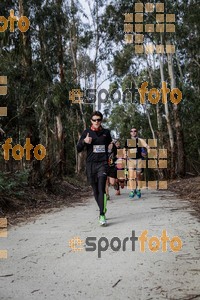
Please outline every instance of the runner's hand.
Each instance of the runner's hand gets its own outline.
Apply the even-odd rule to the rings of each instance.
[[[85,143],[90,144],[92,143],[92,139],[93,138],[89,137],[89,133],[87,133],[87,135],[85,139],[84,140]]]
[[[113,146],[113,143],[111,142],[108,147],[109,150],[112,150]]]

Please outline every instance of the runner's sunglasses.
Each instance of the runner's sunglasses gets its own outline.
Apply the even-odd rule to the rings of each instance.
[[[92,119],[93,122],[101,122],[103,120],[99,119]]]

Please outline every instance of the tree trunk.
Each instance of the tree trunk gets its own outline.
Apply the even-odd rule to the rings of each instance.
[[[162,138],[162,118],[160,113],[159,104],[156,104],[156,110],[157,120],[158,130],[158,134],[160,142],[163,141],[163,138],[160,139],[161,136]],[[150,65],[148,61],[148,57],[146,57],[147,59],[147,66],[150,79],[151,85],[155,87],[154,82],[152,74]],[[155,139],[155,133],[152,127],[152,126],[149,114],[147,110],[146,109],[147,116],[151,130],[153,138]],[[162,146],[164,145],[161,142]]]
[[[85,171],[86,159],[86,153],[87,152],[83,151],[79,153],[77,157],[77,164],[76,169],[78,174],[83,173]],[[77,125],[80,121],[80,118],[78,114],[78,111],[76,111],[77,123]],[[81,134],[78,130],[78,139],[80,139]],[[85,127],[84,129],[86,129]]]
[[[57,160],[59,167],[58,174],[61,178],[64,172],[64,153],[63,136],[63,129],[61,117],[60,113],[59,112],[55,118],[56,120],[56,130],[57,148]]]
[[[31,46],[31,43],[29,31],[25,32],[20,32],[20,36],[22,47],[22,62],[23,66],[31,66],[32,64]],[[25,12],[24,9],[23,0],[19,0],[19,17],[20,17],[27,14]],[[29,71],[30,70],[27,70],[27,74]]]
[[[163,142],[162,123],[162,118],[160,113],[159,104],[156,104],[156,110],[157,120],[158,130],[157,139],[158,143],[158,148],[162,148],[164,147]],[[148,71],[150,79],[151,84],[153,87],[155,86],[151,69],[151,64],[149,64],[148,57],[147,55],[147,63]],[[146,110],[146,112],[149,123],[150,128],[152,133],[153,139],[156,139],[155,132],[153,129],[150,117],[148,110]],[[158,174],[159,178],[159,180],[162,180],[164,177],[164,171],[161,169],[157,168],[156,170]],[[153,55],[153,70],[155,70],[155,60]]]
[[[60,110],[61,112],[61,107],[57,108],[59,110],[56,116],[55,115],[56,123],[56,131],[57,137],[56,135],[57,143],[57,152],[59,164],[59,176],[63,177],[62,176],[64,172],[64,142],[63,144],[64,137],[62,121],[61,115]],[[57,38],[58,56],[59,72],[60,80],[61,84],[64,84],[65,77],[64,76],[64,55],[63,51],[62,38],[60,24],[56,18],[56,30]],[[59,16],[56,17],[58,17],[62,15],[62,0],[56,0],[59,10]]]
[[[99,0],[93,1],[93,7],[91,7],[91,1],[89,0],[87,0],[88,5],[90,10],[91,18],[92,16],[94,34],[95,38],[95,49],[94,64],[95,68],[94,75],[94,89],[96,93],[94,94],[97,94],[97,83],[98,67],[98,63],[99,45],[100,40],[99,23]],[[101,109],[100,108],[100,104],[98,103],[98,99],[96,96],[96,100],[93,105],[93,111]],[[95,13],[95,14],[93,13],[94,11]]]
[[[167,125],[168,132],[170,145],[171,151],[170,159],[171,173],[170,177],[173,178],[174,178],[174,151],[175,153],[174,144],[174,138],[173,131],[170,119],[169,109],[168,107],[168,103],[167,101],[164,105],[165,113],[165,117]],[[165,80],[164,75],[164,71],[163,60],[161,59],[161,55],[159,54],[160,69],[161,81],[164,82]],[[163,59],[163,56],[162,57]]]
[[[72,17],[70,29],[70,47],[73,61],[73,65],[74,83],[75,87],[80,86],[80,78],[77,65],[77,50],[78,46],[77,41],[77,37],[76,22],[74,14],[72,12]],[[85,168],[85,157],[84,152],[77,154],[76,149],[75,152],[76,165],[75,169],[78,174],[82,172]],[[79,104],[80,112],[80,117],[78,116],[78,112],[76,109],[77,124],[83,123],[83,127],[85,131],[86,127],[86,122],[85,115],[83,110],[83,106],[80,102]],[[71,0],[71,8],[73,12],[74,4],[74,0]],[[78,130],[77,134],[79,139],[81,135],[81,134]]]
[[[176,165],[177,163],[176,169],[178,176],[184,176],[185,174],[185,158],[184,147],[183,136],[183,132],[180,119],[177,105],[173,104],[173,113],[175,126],[176,134],[177,153],[176,158]],[[174,72],[172,57],[172,54],[168,54],[168,68],[171,84],[171,90],[175,88],[176,88],[176,82]]]

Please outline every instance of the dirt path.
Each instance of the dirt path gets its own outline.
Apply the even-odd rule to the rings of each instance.
[[[98,212],[93,199],[89,199],[87,204],[74,207],[70,207],[54,213],[41,215],[35,221],[8,228],[8,238],[1,238],[1,244],[0,249],[8,249],[8,258],[0,261],[0,300],[41,300],[46,299],[50,300],[75,299],[132,299],[136,300],[165,299],[183,300],[200,299],[200,225],[197,219],[192,215],[187,201],[178,201],[172,193],[168,192],[145,191],[141,200],[129,200],[127,190],[120,196],[113,196],[109,202],[107,215],[109,226],[101,228],[97,220]],[[161,237],[162,230],[166,230],[170,240],[174,236],[179,236],[183,243],[182,249],[178,252],[174,252],[169,248],[171,243],[167,242],[167,251],[162,253],[162,242],[158,251],[153,253],[148,249],[149,239],[153,236]],[[136,236],[140,236],[144,230],[148,230],[144,253],[140,252],[139,240],[135,242],[135,251],[131,250],[133,245],[130,239],[134,230]],[[76,247],[83,247],[82,251],[73,251],[69,246],[69,241],[75,237],[79,237],[85,244]],[[96,237],[96,251],[88,251],[89,245],[85,243],[86,238]],[[127,237],[126,251],[122,251],[123,240]],[[121,248],[117,251],[113,251],[120,243],[119,238],[122,243]],[[113,237],[119,237],[112,245]],[[101,251],[106,245],[107,244],[107,251]],[[102,239],[107,237],[107,242]]]

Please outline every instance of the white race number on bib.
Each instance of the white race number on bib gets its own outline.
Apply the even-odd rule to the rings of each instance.
[[[96,153],[105,153],[105,145],[93,145],[93,152]]]

